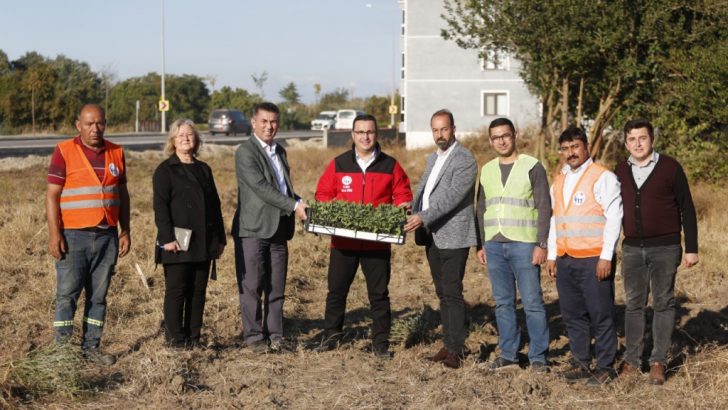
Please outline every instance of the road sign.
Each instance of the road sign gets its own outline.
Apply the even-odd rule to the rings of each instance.
[[[397,114],[397,106],[395,105],[390,105],[389,108],[389,114]]]
[[[169,100],[159,100],[158,105],[158,109],[159,111],[164,112],[169,111],[170,105]]]

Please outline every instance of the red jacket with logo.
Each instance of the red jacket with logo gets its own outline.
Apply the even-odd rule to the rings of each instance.
[[[340,155],[330,162],[317,184],[315,199],[319,201],[339,200],[377,205],[382,204],[392,204],[397,205],[411,201],[413,197],[408,177],[399,163],[395,159],[380,151],[364,173],[356,160],[354,149]],[[350,250],[383,250],[391,248],[389,243],[384,243],[332,236],[331,248]]]

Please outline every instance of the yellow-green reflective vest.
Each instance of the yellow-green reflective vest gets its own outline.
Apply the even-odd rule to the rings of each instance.
[[[481,183],[483,187],[486,199],[486,210],[484,214],[484,240],[490,240],[498,233],[513,241],[524,242],[537,242],[537,223],[538,213],[533,195],[533,191],[528,172],[539,162],[536,158],[520,153],[512,168],[505,185],[503,187],[498,157],[492,160],[483,166],[481,174]]]

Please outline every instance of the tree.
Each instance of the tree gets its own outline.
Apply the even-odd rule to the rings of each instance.
[[[240,110],[248,116],[251,116],[255,105],[263,101],[259,95],[249,93],[247,90],[240,88],[231,89],[233,88],[226,86],[217,91],[214,92],[212,97],[216,104],[215,108],[227,108]]]
[[[262,99],[265,99],[264,89],[264,85],[268,78],[268,74],[266,70],[265,70],[258,75],[254,74],[251,74],[251,77],[256,87],[257,88]]]
[[[279,95],[284,99],[284,102],[290,105],[296,105],[300,104],[300,94],[298,93],[296,85],[292,81],[279,91]]]
[[[349,93],[347,89],[342,88],[338,88],[332,92],[328,93],[324,93],[321,97],[319,105],[320,105],[320,110],[336,110],[341,109],[345,107],[349,100]]]

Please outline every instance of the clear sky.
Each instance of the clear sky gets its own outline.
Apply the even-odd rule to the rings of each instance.
[[[264,90],[267,100],[280,101],[278,90],[293,80],[306,103],[314,100],[314,83],[322,84],[322,94],[343,87],[358,96],[390,94],[392,87],[399,88],[399,36],[401,13],[397,0],[212,0],[165,0],[165,73],[170,74],[193,74],[203,77],[216,76],[216,90],[223,86],[240,87],[256,93],[251,75],[267,71],[268,77]],[[119,80],[161,70],[161,0],[0,0],[0,47],[12,61],[31,50],[52,58],[59,54],[88,63],[94,71],[111,70]]]

